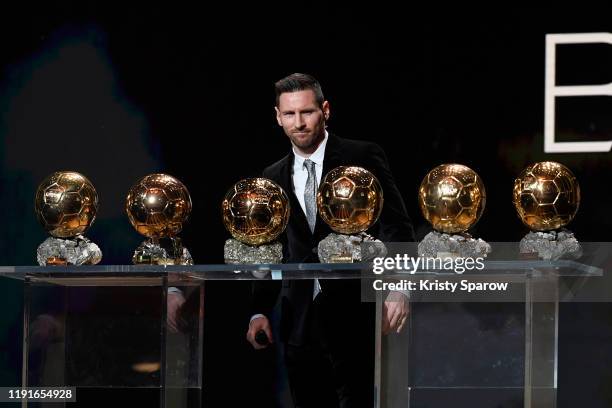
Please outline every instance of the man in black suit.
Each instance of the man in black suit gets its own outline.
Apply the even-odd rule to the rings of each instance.
[[[389,242],[414,241],[412,228],[405,206],[391,174],[384,151],[374,143],[343,139],[327,132],[325,125],[330,116],[330,104],[324,98],[320,85],[312,76],[301,74],[292,74],[276,83],[276,115],[278,123],[290,139],[293,149],[287,156],[264,170],[263,176],[277,182],[290,196],[291,216],[286,230],[281,238],[284,250],[284,261],[288,263],[318,262],[317,244],[332,231],[316,214],[315,194],[322,176],[335,167],[345,165],[361,166],[372,172],[380,181],[384,196],[384,206],[379,220],[368,232],[377,238]],[[352,407],[373,405],[374,314],[372,305],[361,302],[360,281],[331,280],[295,280],[282,282],[281,303],[281,338],[285,346],[285,359],[293,398],[296,407]],[[254,283],[254,313],[249,325],[247,340],[257,349],[265,347],[255,342],[255,335],[262,329],[272,343],[272,336],[268,316],[277,299],[281,285],[268,281]],[[404,325],[408,314],[408,302],[403,294],[392,293],[385,303],[383,310],[383,328],[385,332],[400,331]]]

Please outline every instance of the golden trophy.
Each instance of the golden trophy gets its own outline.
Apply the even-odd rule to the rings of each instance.
[[[435,231],[430,232],[418,245],[418,255],[437,258],[446,257],[486,257],[491,251],[490,245],[481,239],[476,239],[466,232],[471,227],[478,221],[484,210],[486,202],[486,194],[484,185],[478,174],[468,167],[460,164],[443,164],[436,167],[427,174],[420,185],[418,195],[419,203],[423,216],[433,227]]]
[[[361,167],[353,166],[340,166],[327,173],[321,183],[317,193],[317,207],[320,217],[334,231],[321,241],[318,246],[318,255],[321,262],[326,263],[349,263],[366,261],[375,257],[386,255],[386,248],[383,243],[365,232],[376,222],[382,210],[384,200],[382,188],[376,177],[369,171]]]
[[[91,182],[86,177],[76,172],[68,171],[54,172],[42,181],[37,190],[35,198],[35,211],[38,219],[48,233],[52,235],[43,242],[37,249],[37,261],[39,265],[72,265],[95,264],[101,262],[102,254],[100,248],[82,235],[95,220],[98,207],[98,195]]]
[[[133,264],[182,265],[192,265],[193,261],[189,251],[182,245],[181,240],[177,236],[190,214],[192,207],[191,199],[187,189],[178,179],[166,174],[150,174],[138,181],[129,191],[126,201],[126,212],[133,227],[141,234],[148,238],[135,250],[132,260]]]
[[[229,264],[247,264],[282,263],[282,244],[275,240],[285,229],[289,220],[290,206],[288,197],[284,191],[277,183],[265,178],[250,178],[241,180],[229,189],[222,202],[222,213],[224,226],[233,237],[227,240],[224,247],[225,262]]]
[[[567,167],[559,163],[550,161],[546,161],[533,164],[524,169],[515,181],[513,191],[513,203],[521,220],[531,231],[520,241],[519,250],[521,254],[537,255],[540,259],[553,260],[562,258],[577,259],[582,255],[582,249],[572,232],[564,228],[576,215],[580,202],[580,189],[577,179]]]

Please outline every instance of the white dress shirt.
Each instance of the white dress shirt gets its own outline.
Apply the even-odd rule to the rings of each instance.
[[[308,176],[308,172],[304,165],[304,160],[309,159],[315,163],[316,183],[317,189],[322,179],[323,164],[328,135],[326,130],[325,132],[325,137],[318,147],[317,150],[307,157],[303,156],[293,146],[294,160],[292,171],[293,190],[305,215],[306,213],[304,194],[305,188]]]
[[[293,146],[294,162],[292,170],[292,179],[293,189],[303,212],[306,214],[304,195],[305,188],[308,177],[308,172],[304,165],[304,160],[309,159],[315,163],[316,184],[317,188],[321,182],[325,150],[328,139],[328,132],[325,130],[325,137],[316,150],[308,157],[302,156]],[[315,279],[313,293],[313,299],[322,290],[318,279]],[[252,316],[250,320],[251,321],[264,315],[259,313]]]
[[[309,156],[302,156],[293,146],[294,162],[292,173],[293,189],[304,214],[306,214],[306,209],[304,195],[305,188],[308,177],[308,172],[303,162],[308,159],[315,163],[316,186],[317,190],[322,178],[324,155],[325,157],[325,150],[328,139],[328,132],[325,130],[325,135],[323,140],[314,152]],[[315,279],[314,284],[313,299],[322,290],[318,279]],[[315,211],[318,209],[315,205]]]

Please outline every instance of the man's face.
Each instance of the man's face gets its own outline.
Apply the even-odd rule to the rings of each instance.
[[[295,146],[301,151],[305,153],[310,153],[314,152],[324,137],[325,131],[325,122],[329,116],[329,103],[325,100],[321,107],[317,103],[314,91],[310,90],[304,90],[301,91],[280,94],[278,105],[275,109],[278,123]]]

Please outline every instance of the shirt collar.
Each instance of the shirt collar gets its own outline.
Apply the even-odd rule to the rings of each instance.
[[[325,129],[325,135],[324,139],[313,153],[308,157],[304,157],[299,154],[293,146],[293,151],[295,163],[296,167],[301,168],[305,160],[309,159],[322,168],[325,152],[326,144],[328,140],[328,133]]]

